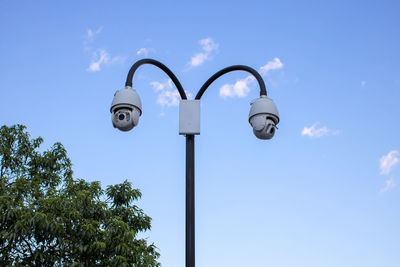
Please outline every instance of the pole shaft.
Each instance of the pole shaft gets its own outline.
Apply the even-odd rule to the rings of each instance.
[[[186,267],[195,267],[195,178],[195,166],[194,143],[195,135],[186,135]]]

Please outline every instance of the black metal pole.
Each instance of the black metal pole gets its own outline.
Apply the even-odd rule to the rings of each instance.
[[[132,87],[133,78],[134,74],[139,67],[144,64],[150,64],[155,66],[159,68],[165,72],[171,79],[175,85],[182,99],[187,99],[186,93],[185,92],[181,84],[177,78],[170,69],[160,62],[153,59],[143,59],[134,63],[131,67],[128,73],[125,85],[126,86]]]
[[[195,168],[194,141],[195,137],[194,135],[186,135],[186,267],[195,267]],[[265,84],[260,74],[252,68],[244,65],[235,65],[222,69],[209,78],[203,85],[198,92],[195,99],[199,101],[202,96],[211,83],[226,73],[239,70],[246,71],[252,74],[258,82],[260,87],[260,95],[267,95]],[[170,69],[160,62],[153,59],[143,59],[136,62],[130,69],[126,81],[126,86],[132,87],[132,83],[134,74],[139,67],[144,64],[151,64],[160,68],[169,76],[175,85],[182,99],[186,101],[187,97],[185,91],[177,78]]]
[[[195,135],[186,135],[186,267],[195,267],[195,178],[195,164],[194,145]]]

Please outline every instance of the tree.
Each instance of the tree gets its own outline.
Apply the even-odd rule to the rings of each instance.
[[[99,182],[88,182],[82,179],[74,179],[72,175],[71,162],[62,144],[56,142],[48,151],[40,152],[39,147],[43,141],[41,137],[31,140],[23,125],[2,126],[0,132],[0,266],[157,266],[161,266],[157,261],[159,254],[154,244],[148,244],[146,240],[138,237],[138,233],[150,230],[152,219],[132,202],[141,198],[141,191],[132,188],[132,184],[128,181],[102,189]]]

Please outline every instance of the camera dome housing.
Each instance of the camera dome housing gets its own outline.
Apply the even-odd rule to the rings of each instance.
[[[142,104],[139,96],[135,90],[130,87],[126,87],[126,88],[116,91],[110,108],[112,123],[114,127],[122,131],[128,131],[137,126],[139,122],[139,118],[142,113]]]
[[[251,102],[251,108],[249,114],[249,122],[253,129],[253,132],[257,138],[264,140],[271,139],[274,135],[277,128],[276,126],[279,122],[279,114],[277,109],[274,103],[271,99],[264,95],[261,96],[261,97]]]

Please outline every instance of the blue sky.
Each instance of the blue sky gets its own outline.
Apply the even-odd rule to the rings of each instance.
[[[126,134],[112,128],[109,110],[114,92],[123,87],[128,70],[135,61],[149,56],[164,63],[177,75],[185,89],[194,96],[206,79],[219,70],[233,64],[249,65],[262,73],[270,97],[274,99],[280,113],[279,130],[271,141],[262,141],[255,138],[247,119],[250,101],[258,96],[258,87],[246,73],[230,73],[219,79],[208,89],[201,101],[201,135],[196,138],[196,262],[199,267],[235,266],[314,267],[398,267],[400,262],[400,163],[399,117],[400,113],[400,35],[399,2],[395,1],[166,1],[67,1],[0,1],[0,100],[0,121],[2,125],[25,124],[33,137],[44,136],[46,148],[58,140],[64,144],[72,160],[76,177],[101,181],[103,186],[129,180],[144,193],[139,205],[153,218],[153,229],[144,235],[160,248],[162,266],[184,266],[184,210],[185,138],[178,135],[178,101],[175,88],[170,86],[167,76],[154,66],[143,66],[136,73],[133,83],[143,102],[143,113],[138,127]]]

